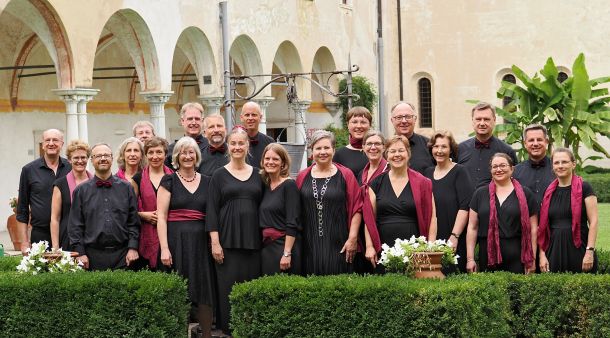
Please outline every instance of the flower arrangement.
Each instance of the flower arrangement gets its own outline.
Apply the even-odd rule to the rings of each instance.
[[[409,240],[397,239],[392,247],[386,244],[382,244],[382,251],[379,263],[385,266],[387,272],[397,272],[404,273],[411,275],[415,272],[416,266],[427,262],[422,262],[422,256],[417,253],[430,252],[437,252],[442,253],[441,265],[446,266],[457,264],[458,255],[455,255],[453,248],[447,244],[446,240],[437,240],[433,242],[428,242],[425,236],[418,237],[412,236]]]
[[[15,209],[17,206],[17,198],[15,197],[9,199],[9,204],[11,208],[11,209]]]
[[[24,256],[17,267],[17,271],[21,273],[30,273],[33,275],[46,272],[76,272],[82,270],[82,263],[77,261],[72,257],[70,252],[65,252],[60,249],[54,253],[48,250],[49,246],[47,241],[41,241],[32,244],[32,246],[28,251],[28,256]]]

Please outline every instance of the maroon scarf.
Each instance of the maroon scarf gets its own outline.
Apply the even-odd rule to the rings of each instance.
[[[347,224],[348,230],[351,226],[351,221],[354,215],[362,211],[362,200],[360,197],[360,189],[356,179],[352,171],[342,165],[333,162],[343,177],[346,183],[346,206],[348,219]],[[296,181],[298,189],[300,190],[307,176],[315,165],[315,163],[307,168],[299,172]],[[359,249],[361,249],[361,243],[359,243]]]
[[[582,244],[581,235],[581,227],[582,203],[583,196],[582,191],[583,180],[580,176],[572,175],[571,184],[571,196],[572,226],[572,230],[573,242],[576,248],[580,248]],[[537,241],[540,247],[544,252],[548,249],[550,241],[549,218],[548,212],[553,194],[558,186],[558,179],[555,179],[549,186],[545,192],[541,207]]]
[[[157,264],[157,259],[160,247],[156,226],[142,220],[140,231],[140,237],[139,252],[141,256],[148,260],[151,268],[156,268]],[[147,165],[142,172],[142,178],[140,184],[138,204],[139,211],[151,212],[157,210],[156,195],[153,185],[150,179],[149,167]],[[166,174],[171,174],[172,172],[168,167],[164,166],[163,169]]]
[[[419,231],[421,236],[429,237],[429,231],[433,208],[432,197],[432,181],[415,170],[409,168],[407,173],[411,184],[412,193],[416,207]]]
[[[529,211],[526,197],[522,187],[518,181],[513,178],[510,178],[517,196],[520,210],[521,232],[521,261],[526,267],[530,267],[533,263],[533,254],[531,244],[531,225],[529,219]],[[489,192],[490,213],[488,230],[487,243],[488,266],[494,266],[502,263],[502,259],[499,240],[499,226],[496,205],[496,183],[492,180],[488,186]]]
[[[361,150],[363,146],[363,138],[359,139],[353,138],[350,134],[349,138],[349,142],[351,146],[355,149]]]
[[[377,168],[372,174],[370,179],[368,179],[368,174],[370,167],[370,162],[367,163],[362,172],[361,179],[362,184],[360,190],[362,198],[362,212],[364,221],[376,251],[377,252],[381,252],[381,243],[372,206],[368,192],[370,183],[379,175],[386,171],[387,167],[387,161],[382,158]]]
[[[119,168],[116,174],[116,176],[125,181],[127,181],[127,180],[124,169]]]
[[[66,175],[69,191],[70,196],[70,200],[72,203],[74,189],[78,186],[76,182],[76,179],[72,170]],[[89,180],[92,176],[92,175],[89,171],[85,171],[88,178]]]

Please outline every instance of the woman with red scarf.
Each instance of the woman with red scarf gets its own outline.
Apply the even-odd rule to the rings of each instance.
[[[350,169],[356,178],[359,179],[358,175],[368,162],[367,158],[363,152],[363,138],[370,128],[372,120],[372,116],[370,112],[367,108],[361,106],[357,106],[350,109],[346,115],[347,126],[349,133],[349,144],[344,147],[338,148],[333,157],[333,162],[340,164]]]
[[[168,150],[168,144],[166,140],[155,136],[145,141],[144,146],[144,153],[147,159],[148,165],[144,167],[142,171],[135,174],[132,178],[131,183],[138,198],[139,215],[141,222],[139,249],[138,249],[141,260],[140,265],[149,267],[152,271],[157,268],[157,262],[160,251],[159,239],[157,232],[157,194],[162,178],[167,174],[172,174],[172,170],[164,165],[164,161]]]
[[[303,270],[305,274],[327,275],[353,272],[353,260],[358,247],[357,238],[361,220],[361,203],[359,186],[351,170],[339,164],[332,162],[335,146],[335,140],[333,134],[324,130],[318,130],[312,135],[310,142],[314,163],[299,173],[296,182],[300,191],[301,203],[301,223],[303,227]]]
[[[424,236],[430,241],[435,241],[437,229],[435,207],[431,181],[419,173],[409,168],[408,164],[410,157],[410,144],[408,139],[401,135],[395,135],[386,142],[386,157],[390,170],[382,173],[370,183],[368,190],[369,202],[372,207],[374,217],[370,218],[365,211],[365,222],[369,228],[369,233],[374,236],[370,231],[370,224],[376,224],[379,239],[377,243],[392,245],[396,239],[408,239],[412,236]],[[376,244],[376,251],[380,252],[380,248]],[[372,238],[374,244],[376,239]],[[376,264],[373,260],[371,263]]]
[[[209,177],[199,174],[196,170],[201,161],[201,154],[199,146],[193,138],[186,136],[176,142],[172,154],[172,166],[177,169],[175,173],[166,175],[162,178],[157,195],[157,228],[161,252],[161,263],[186,279],[188,283],[188,299],[196,305],[198,322],[205,336],[211,336],[212,314],[212,306],[215,294],[211,255],[209,251],[209,242],[205,227],[206,223],[206,208],[209,203]]]
[[[568,149],[564,148],[556,148],[552,155],[551,161],[556,178],[547,189],[544,195],[541,208],[538,238],[540,261],[540,271],[545,272],[595,272],[597,268],[597,261],[594,254],[598,225],[597,199],[590,184],[573,173],[576,166],[574,154]]]
[[[143,142],[134,137],[129,137],[123,141],[119,147],[117,162],[119,169],[115,175],[125,181],[129,182],[134,175],[142,170],[145,164],[145,158],[143,154]]]
[[[496,153],[491,158],[490,162],[492,181],[487,185],[476,190],[470,203],[469,220],[467,234],[467,259],[466,268],[468,272],[474,272],[478,269],[474,257],[474,251],[478,240],[479,246],[479,267],[481,271],[507,271],[517,273],[531,273],[535,271],[534,251],[536,251],[537,217],[538,208],[535,197],[527,187],[522,187],[512,176],[514,169],[512,159],[504,153]]]

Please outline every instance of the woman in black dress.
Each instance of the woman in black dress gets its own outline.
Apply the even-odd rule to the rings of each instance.
[[[53,250],[59,249],[66,250],[70,249],[68,233],[67,229],[72,200],[73,190],[80,184],[91,178],[92,174],[87,171],[86,168],[91,151],[87,143],[80,140],[74,140],[69,143],[66,150],[66,155],[72,166],[72,170],[65,176],[56,180],[54,184],[52,198],[50,227],[52,247]]]
[[[350,109],[346,114],[347,126],[349,133],[349,144],[338,149],[333,156],[333,162],[338,163],[350,169],[358,180],[358,175],[368,162],[367,158],[363,152],[363,138],[370,128],[372,120],[372,116],[370,112],[367,108],[361,106],[357,106]]]
[[[436,162],[436,166],[425,169],[425,174],[432,182],[435,199],[437,222],[437,238],[445,240],[454,248],[458,256],[458,267],[460,271],[465,272],[466,262],[466,228],[468,221],[469,204],[473,193],[473,184],[465,167],[452,161],[452,159],[457,159],[458,146],[450,131],[437,131],[430,139],[428,146],[433,157]]]
[[[595,256],[595,246],[598,227],[597,199],[590,184],[574,173],[576,165],[575,157],[569,149],[563,148],[556,148],[552,154],[551,161],[556,178],[546,190],[543,200],[540,215],[540,223],[538,239],[540,260],[540,268],[542,272],[595,272],[597,268],[597,260]]]
[[[512,178],[514,169],[512,159],[504,153],[495,153],[490,161],[492,180],[488,186],[481,187],[475,191],[470,204],[469,219],[467,238],[467,261],[466,268],[468,272],[477,272],[477,265],[474,258],[474,252],[477,241],[479,245],[479,270],[484,271],[507,271],[517,273],[531,273],[535,271],[534,251],[536,253],[537,215],[538,207],[535,197],[527,187],[522,187],[519,182]]]
[[[167,174],[172,174],[172,170],[164,165],[165,158],[167,157],[168,145],[166,140],[157,136],[153,136],[144,142],[144,152],[146,156],[148,165],[144,167],[142,171],[135,174],[132,178],[131,183],[138,198],[138,213],[141,221],[140,234],[140,240],[138,250],[140,258],[136,269],[147,267],[154,271],[157,268],[158,258],[160,251],[159,239],[157,233],[157,194],[162,178]]]
[[[390,170],[381,174],[371,182],[369,189],[369,198],[375,217],[376,226],[378,230],[381,243],[392,246],[396,239],[408,239],[413,236],[425,236],[428,241],[434,241],[436,237],[436,221],[434,199],[432,192],[432,185],[429,179],[408,167],[410,156],[410,144],[407,138],[397,134],[386,142],[386,155]],[[382,268],[379,272],[383,272]]]
[[[261,252],[262,268],[262,275],[270,275],[282,272],[301,274],[301,227],[298,219],[300,211],[300,204],[299,193],[295,181],[289,177],[290,169],[290,157],[283,146],[272,142],[263,149],[260,174],[265,184],[265,192],[259,208],[259,220],[263,238],[263,248]]]
[[[230,334],[229,326],[230,318],[230,306],[228,298],[234,284],[254,279],[260,276],[261,262],[260,250],[262,242],[261,231],[259,225],[259,206],[262,198],[264,186],[259,173],[251,166],[246,163],[249,144],[248,136],[244,128],[238,125],[229,135],[227,141],[230,160],[228,164],[216,170],[211,177],[206,228],[210,234],[212,253],[216,263],[219,309],[216,323],[226,334]]]
[[[353,259],[358,247],[357,238],[361,220],[361,201],[358,183],[351,170],[341,165],[332,162],[335,144],[334,136],[330,132],[323,130],[317,130],[312,136],[310,142],[314,164],[300,172],[297,178],[297,186],[300,190],[301,202],[301,221],[303,228],[303,257],[305,274],[328,275],[353,272]]]
[[[198,145],[191,137],[185,136],[176,142],[172,156],[172,165],[178,170],[173,174],[164,175],[157,193],[157,228],[161,251],[161,262],[188,280],[188,292],[189,300],[196,305],[198,322],[205,336],[211,336],[212,316],[212,306],[214,299],[214,280],[212,271],[212,261],[208,246],[208,236],[205,230],[205,214],[208,201],[208,190],[209,178],[196,172],[196,168],[201,160],[201,155]]]

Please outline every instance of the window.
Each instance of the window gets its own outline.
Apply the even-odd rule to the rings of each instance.
[[[431,81],[427,78],[421,78],[418,82],[419,104],[419,110],[420,128],[432,128],[432,102],[431,85]]]
[[[557,78],[557,80],[561,83],[562,83],[566,80],[568,79],[568,75],[564,72],[559,72]]]
[[[502,77],[502,81],[509,82],[515,84],[516,84],[516,79],[514,75],[510,74],[507,74]],[[505,107],[512,102],[513,99],[510,97],[505,96],[503,99],[503,107]]]

